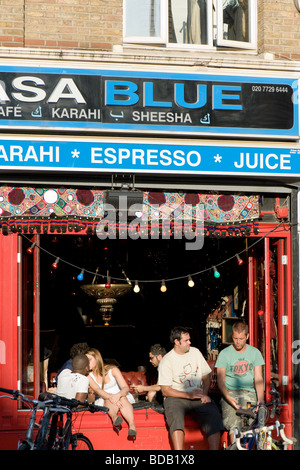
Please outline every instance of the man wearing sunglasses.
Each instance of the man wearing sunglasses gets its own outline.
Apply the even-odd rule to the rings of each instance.
[[[160,392],[160,386],[156,383],[152,385],[138,385],[134,386],[135,391],[138,395],[147,391],[146,400],[150,402],[154,401],[157,397],[157,392]],[[166,349],[159,344],[155,344],[150,347],[149,356],[149,360],[153,367],[158,368],[160,362],[163,357],[166,353]]]

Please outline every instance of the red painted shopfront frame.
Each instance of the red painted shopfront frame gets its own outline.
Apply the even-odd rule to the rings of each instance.
[[[265,372],[266,386],[266,394],[269,390],[270,376],[270,356],[269,341],[270,333],[268,317],[270,313],[270,298],[268,292],[268,283],[270,279],[268,253],[270,239],[275,239],[278,244],[278,256],[287,256],[287,264],[283,266],[279,259],[278,281],[288,288],[288,294],[284,296],[279,293],[279,315],[287,320],[287,324],[281,317],[278,333],[279,348],[278,352],[279,366],[279,385],[284,394],[287,404],[283,409],[281,420],[285,423],[287,435],[293,435],[292,368],[292,296],[291,235],[287,227],[280,227],[273,231],[274,224],[260,224],[260,232],[257,237],[262,237],[264,233],[271,232],[264,238],[265,248],[265,308],[266,362]],[[21,284],[20,280],[21,262],[21,241],[18,234],[1,235],[0,235],[0,342],[1,349],[0,362],[0,386],[12,389],[18,388],[20,374],[19,367],[21,355],[20,338]],[[112,430],[110,419],[104,415],[86,413],[78,418],[81,431],[92,439],[95,449],[110,450],[171,450],[170,443],[165,423],[164,416],[152,410],[140,410],[135,412],[138,437],[134,443],[127,441],[126,425],[118,437]],[[28,411],[19,409],[16,402],[8,399],[0,399],[0,449],[16,449],[18,439],[23,437],[28,421]],[[253,267],[255,263],[255,257],[249,256],[249,309],[250,343],[255,345],[255,322],[257,318],[255,310],[255,293],[250,291],[254,286]],[[194,422],[190,419],[187,423],[186,442],[186,449],[193,445],[197,449],[207,449],[206,442]],[[38,333],[39,325],[38,298],[39,294],[38,271],[38,256],[35,254],[35,291],[34,296],[36,304],[35,309],[34,328]],[[35,333],[34,337],[35,345],[35,361],[36,375],[38,372],[39,334]],[[284,375],[287,381],[285,386],[281,380]],[[36,397],[39,392],[35,389]]]

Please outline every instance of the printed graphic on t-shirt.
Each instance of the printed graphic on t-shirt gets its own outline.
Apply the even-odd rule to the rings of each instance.
[[[192,365],[193,364],[189,363],[183,367],[183,371],[182,372],[178,377],[178,383],[183,384],[185,389],[193,388],[199,386],[199,379],[198,372],[199,366],[197,365],[195,370],[193,371]]]
[[[250,363],[246,360],[244,358],[238,360],[231,366],[231,370],[234,375],[242,376],[246,375],[253,370],[254,367],[252,363]]]

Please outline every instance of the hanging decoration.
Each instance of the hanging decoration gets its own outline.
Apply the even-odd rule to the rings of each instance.
[[[105,216],[105,191],[96,189],[78,189],[61,187],[57,188],[0,186],[0,219],[5,220],[12,217],[27,219],[55,217],[60,218],[70,218],[100,220]],[[205,224],[226,224],[245,223],[259,218],[259,195],[248,195],[184,193],[154,192],[143,192],[143,214],[151,220],[162,219],[178,220],[186,218],[203,220]]]
[[[229,194],[171,193],[148,192],[144,194],[144,211],[148,213],[150,218],[157,217],[161,219],[168,218],[172,215],[176,218],[188,217],[192,219],[201,219],[207,224],[232,224],[244,222],[250,220],[258,219],[260,214],[259,205],[259,195],[235,195]]]
[[[76,269],[79,273],[77,277],[79,281],[83,279],[83,273],[94,276],[91,288],[92,291],[97,277],[106,278],[106,283],[103,285],[107,292],[107,298],[110,294],[109,291],[112,286],[116,286],[116,284],[112,284],[112,281],[117,282],[127,280],[126,284],[118,285],[123,288],[124,286],[128,290],[132,289],[137,294],[140,290],[140,284],[147,283],[160,283],[160,289],[163,293],[167,291],[167,287],[166,283],[179,280],[187,280],[189,287],[194,287],[194,278],[206,272],[213,271],[215,278],[220,278],[221,274],[217,268],[237,258],[239,266],[243,265],[243,260],[240,255],[245,253],[281,226],[286,224],[282,221],[262,236],[255,239],[252,244],[247,246],[244,250],[239,252],[228,258],[220,261],[217,265],[214,265],[193,273],[166,279],[152,279],[130,280],[123,269],[123,278],[115,277],[111,277],[108,273],[104,274],[99,272],[98,267],[96,272],[90,271],[84,267],[78,266],[66,260],[64,260],[35,243],[31,243],[31,247],[36,247],[55,259],[51,266],[55,269],[58,267],[58,263],[64,263]],[[20,235],[29,242],[33,242],[27,235],[21,234]],[[28,253],[32,253],[32,250],[28,252]]]
[[[131,238],[145,237],[180,238],[185,235],[186,230],[192,231],[195,236],[214,237],[219,238],[228,236],[233,237],[248,236],[252,233],[257,234],[259,229],[255,221],[260,217],[259,195],[248,195],[155,192],[143,192],[142,210],[139,217],[135,214],[136,219],[134,224],[129,221],[127,212],[125,222],[117,210],[115,214],[117,220],[109,226],[110,232],[109,236],[114,238],[127,236]],[[100,238],[106,236],[106,226],[100,221],[105,220],[106,214],[105,196],[106,191],[95,189],[90,189],[27,187],[15,187],[2,185],[0,189],[0,226],[3,234],[13,233],[36,234],[85,233],[89,235],[96,235]],[[124,194],[132,194],[132,191],[125,191]],[[184,225],[187,220],[189,225]]]
[[[217,270],[216,266],[213,266],[214,276],[217,280],[220,276],[220,272]]]
[[[114,308],[118,298],[125,295],[130,292],[132,288],[130,284],[115,284],[110,282],[109,275],[107,275],[107,280],[106,284],[100,284],[82,285],[81,288],[88,296],[95,298],[97,303],[100,306],[99,311],[101,314],[103,320],[107,326],[111,319]]]
[[[219,238],[227,237],[248,237],[259,233],[258,221],[260,214],[259,195],[244,195],[200,193],[143,192],[142,216],[143,224],[133,226],[129,223],[117,220],[114,228],[116,236],[128,230],[128,236],[143,235],[143,231],[151,234],[150,230],[157,230],[158,235],[169,238],[184,234],[184,226],[181,222],[187,218],[192,221],[192,230],[198,230],[196,220],[205,221],[201,228],[203,236]],[[99,223],[105,216],[105,191],[96,189],[90,189],[27,187],[15,187],[2,185],[0,189],[0,224],[3,236],[12,233],[18,233],[29,240],[25,235],[41,234],[80,233],[84,231],[87,235],[100,235],[99,228]],[[233,258],[237,259],[238,265],[242,265],[241,252],[215,265],[197,272],[170,279],[140,280],[136,279],[132,281],[125,276],[129,288],[137,294],[140,290],[140,284],[148,282],[159,282],[161,291],[166,292],[168,282],[181,279],[187,280],[189,288],[194,286],[194,278],[200,274],[213,270],[214,277],[218,279],[222,275],[218,268]],[[59,263],[66,263],[78,270],[77,280],[81,282],[86,274],[92,274],[95,279],[104,274],[91,272],[84,267],[79,267],[50,253],[56,260],[52,263],[52,269],[57,269]],[[35,248],[44,249],[33,242],[28,249],[28,253],[32,253]],[[108,292],[112,285],[108,277],[105,288]],[[114,278],[114,281],[124,281],[124,278]],[[270,231],[275,230],[282,222]]]

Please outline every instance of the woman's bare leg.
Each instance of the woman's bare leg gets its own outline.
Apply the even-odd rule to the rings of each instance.
[[[122,397],[120,401],[121,403],[120,409],[119,409],[121,414],[126,421],[127,421],[129,428],[129,429],[136,430],[134,419],[134,414],[132,405],[131,405],[126,397]]]
[[[113,404],[107,400],[107,402],[105,399],[104,403],[104,407],[105,406],[109,408],[108,415],[109,415],[111,419],[113,424],[114,424],[118,416],[119,407],[117,405]]]

